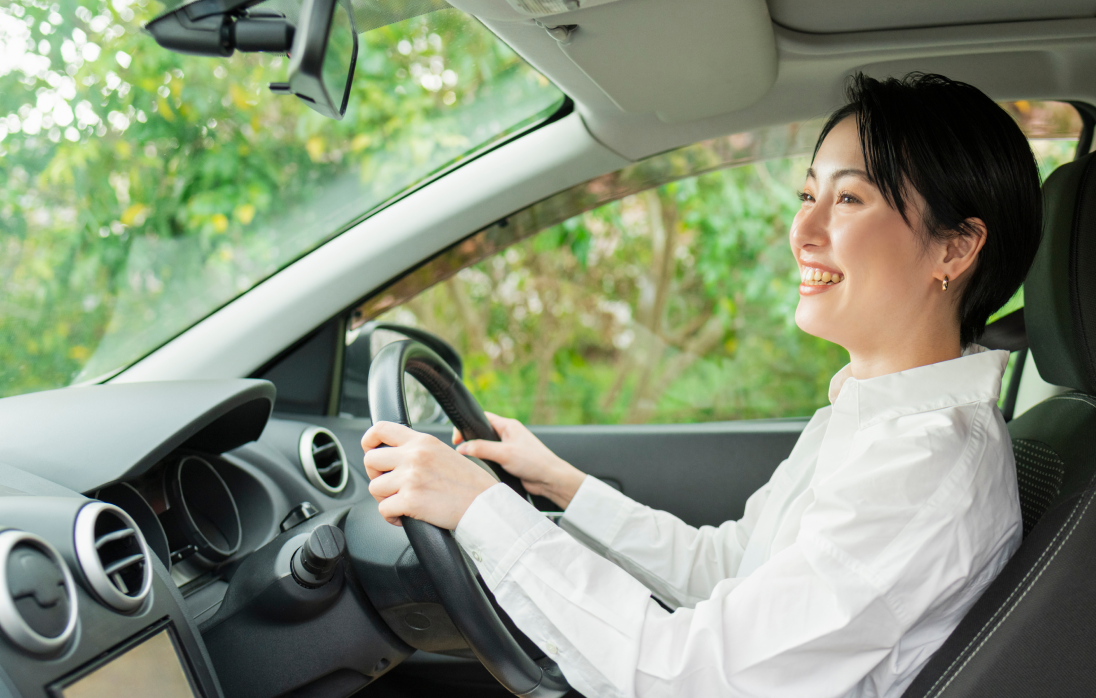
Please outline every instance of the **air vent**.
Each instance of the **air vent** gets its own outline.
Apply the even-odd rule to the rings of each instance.
[[[300,442],[299,453],[304,472],[309,482],[326,494],[337,495],[345,489],[350,475],[345,453],[340,443],[333,433],[321,427],[309,427],[303,432]]]
[[[30,533],[14,530],[0,531],[0,628],[8,638],[26,651],[36,654],[50,654],[58,652],[73,634],[77,623],[77,596],[72,574],[56,550],[43,539]]]
[[[106,605],[123,612],[132,612],[139,608],[150,591],[153,573],[150,551],[134,520],[119,507],[101,502],[93,502],[84,506],[77,516],[75,527],[75,546],[79,565],[92,591]]]

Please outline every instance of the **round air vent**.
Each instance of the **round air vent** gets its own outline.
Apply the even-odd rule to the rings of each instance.
[[[105,604],[119,611],[131,612],[139,608],[148,595],[151,588],[153,572],[150,551],[134,520],[119,507],[101,502],[93,502],[84,506],[77,515],[75,526],[75,547],[79,565],[93,593]]]
[[[21,531],[7,530],[0,533],[0,628],[16,644],[27,651],[37,654],[55,653],[62,648],[75,631],[78,616],[76,590],[72,574],[56,550],[41,537]]]
[[[349,468],[346,461],[346,455],[340,443],[333,433],[321,427],[309,427],[303,433],[300,440],[299,453],[304,472],[309,482],[328,495],[337,495],[345,489],[349,476]]]

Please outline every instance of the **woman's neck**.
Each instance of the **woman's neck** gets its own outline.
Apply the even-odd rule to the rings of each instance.
[[[959,358],[962,354],[958,327],[937,330],[932,333],[913,333],[888,342],[878,342],[862,349],[849,348],[851,373],[853,377],[860,380],[872,378],[939,362]]]

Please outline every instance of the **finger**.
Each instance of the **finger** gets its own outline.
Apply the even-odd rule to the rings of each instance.
[[[397,494],[381,501],[378,505],[378,513],[390,523],[398,526],[397,522],[401,516],[409,515],[406,509],[405,495]]]
[[[368,487],[370,494],[379,502],[398,493],[403,483],[403,473],[399,471],[387,473],[382,477],[379,476],[371,480]]]
[[[407,455],[403,450],[396,448],[382,448],[378,447],[367,451],[363,459],[363,463],[367,473],[371,479],[395,469],[406,459]]]
[[[463,442],[463,437],[459,430],[454,426],[452,437],[452,442],[454,446],[458,445]]]
[[[463,455],[471,456],[485,460],[500,462],[504,457],[505,452],[507,448],[505,444],[501,442],[482,440],[478,439],[463,443],[456,450]]]
[[[485,412],[489,422],[491,425],[501,438],[505,438],[505,434],[509,429],[511,423],[517,421],[508,418],[502,417],[491,412]]]
[[[405,426],[391,422],[382,421],[374,424],[363,435],[361,443],[363,450],[368,451],[381,445],[400,446],[416,436],[417,432]]]

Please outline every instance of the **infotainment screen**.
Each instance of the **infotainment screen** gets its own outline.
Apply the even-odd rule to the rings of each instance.
[[[134,646],[77,678],[52,689],[53,694],[62,698],[107,698],[155,696],[159,698],[202,698],[195,688],[176,643],[171,626],[167,625]]]

